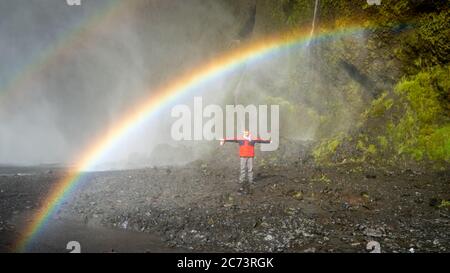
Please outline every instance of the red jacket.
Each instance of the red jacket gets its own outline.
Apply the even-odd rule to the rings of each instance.
[[[224,142],[234,142],[238,143],[240,147],[239,152],[240,157],[254,157],[254,147],[256,143],[270,143],[270,140],[263,140],[259,138],[255,139],[253,139],[249,140],[241,138],[243,139],[224,139]]]

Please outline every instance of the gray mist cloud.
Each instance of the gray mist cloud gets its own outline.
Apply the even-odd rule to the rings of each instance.
[[[137,103],[149,98],[158,87],[177,79],[178,75],[189,72],[208,60],[253,38],[265,35],[265,26],[270,25],[271,11],[260,1],[204,0],[174,1],[140,0],[127,1],[107,23],[99,19],[98,24],[84,25],[86,21],[99,15],[112,2],[108,0],[82,1],[82,6],[69,6],[58,0],[44,0],[36,1],[18,0],[12,1],[0,0],[0,164],[13,164],[70,163],[93,142],[96,136],[114,126]],[[99,166],[105,168],[118,168],[182,162],[194,159],[209,151],[210,146],[191,142],[175,143],[170,137],[170,127],[173,120],[170,115],[171,106],[176,103],[192,104],[194,95],[202,95],[204,104],[228,104],[232,103],[253,104],[281,104],[281,136],[299,139],[314,139],[321,113],[329,106],[322,90],[330,90],[329,78],[333,77],[349,82],[348,75],[339,70],[331,76],[324,72],[320,63],[320,46],[312,53],[309,49],[295,48],[257,63],[249,63],[230,73],[201,86],[194,93],[181,96],[172,104],[168,104],[110,151]],[[82,36],[70,36],[71,31],[81,25]],[[345,102],[338,94],[334,94],[331,100]],[[351,121],[347,117],[341,128],[350,127]]]

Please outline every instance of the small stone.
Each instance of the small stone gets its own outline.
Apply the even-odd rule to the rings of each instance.
[[[317,250],[313,247],[306,249],[302,252],[307,253],[315,253],[316,251]]]
[[[292,195],[293,198],[297,200],[302,200],[303,198],[303,193],[300,191],[294,191]]]
[[[429,205],[433,207],[435,207],[440,203],[438,199],[436,198],[431,198],[429,201]]]
[[[384,232],[380,229],[378,229],[366,228],[363,233],[367,236],[376,237],[382,237],[383,233]]]

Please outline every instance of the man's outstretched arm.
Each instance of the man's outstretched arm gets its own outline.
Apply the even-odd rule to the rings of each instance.
[[[258,138],[253,141],[256,143],[270,143],[273,142],[269,139],[270,140],[265,140]]]
[[[239,140],[234,138],[232,139],[221,139],[220,141],[220,145],[224,145],[225,142],[232,142],[237,143],[238,141]]]

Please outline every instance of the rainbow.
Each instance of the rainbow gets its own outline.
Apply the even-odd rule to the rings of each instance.
[[[77,45],[81,42],[86,40],[90,33],[97,28],[103,25],[106,25],[117,17],[127,1],[114,0],[109,2],[97,12],[87,18],[82,20],[68,31],[60,36],[59,38],[43,50],[34,56],[30,62],[22,70],[18,70],[4,86],[0,88],[0,106],[7,100],[5,99],[1,100],[8,95],[18,95],[29,89],[30,86],[33,82],[34,76],[40,71],[44,71],[50,67],[58,57],[77,49]]]
[[[217,77],[222,76],[245,63],[272,56],[294,46],[304,46],[310,39],[310,29],[305,30],[291,30],[279,35],[272,36],[250,42],[213,59],[205,64],[178,77],[168,84],[150,92],[152,96],[131,108],[116,125],[98,137],[94,141],[76,161],[76,165],[56,185],[49,193],[42,205],[20,237],[15,247],[15,251],[26,251],[26,248],[52,215],[80,182],[84,173],[97,163],[109,151],[131,131],[139,126],[160,109],[174,100],[178,97],[194,90],[202,84]],[[314,41],[346,36],[364,31],[367,27],[357,26],[347,27],[323,31],[315,35]]]

